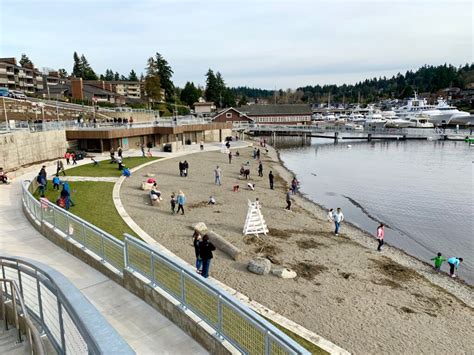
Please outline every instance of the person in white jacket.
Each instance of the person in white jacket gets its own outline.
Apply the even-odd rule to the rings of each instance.
[[[340,227],[341,224],[344,219],[344,216],[341,208],[337,208],[336,212],[334,212],[333,217],[333,218],[335,225],[335,235],[338,236]]]

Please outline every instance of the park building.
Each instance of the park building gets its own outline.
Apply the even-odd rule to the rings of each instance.
[[[312,111],[310,105],[302,104],[276,104],[260,105],[254,104],[256,105],[246,105],[239,108],[240,112],[253,120],[255,124],[267,124],[290,125],[310,125],[311,123]]]

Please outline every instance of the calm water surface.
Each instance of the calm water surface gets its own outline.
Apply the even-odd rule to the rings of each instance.
[[[331,144],[314,138],[310,146],[280,150],[282,159],[288,168],[294,171],[301,183],[301,191],[314,201],[326,207],[341,207],[347,220],[374,235],[379,220],[387,225],[385,238],[386,242],[400,248],[413,255],[427,261],[439,251],[448,257],[457,256],[465,258],[459,270],[459,276],[474,285],[474,148],[463,142],[382,142],[368,143],[354,142]],[[448,267],[446,262],[443,267],[446,272]]]

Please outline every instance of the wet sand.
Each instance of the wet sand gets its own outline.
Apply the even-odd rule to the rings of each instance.
[[[228,163],[227,155],[217,152],[206,152],[185,156],[190,165],[189,176],[185,178],[179,176],[178,166],[179,158],[162,161],[142,169],[124,182],[121,191],[122,202],[129,215],[153,238],[189,263],[194,264],[194,252],[191,241],[192,223],[203,222],[243,251],[245,255],[243,262],[236,262],[218,250],[211,266],[211,276],[264,305],[311,330],[353,353],[364,354],[435,353],[470,353],[474,347],[473,326],[474,320],[472,287],[442,275],[435,274],[429,266],[388,245],[381,254],[377,252],[375,239],[349,224],[343,224],[339,237],[333,235],[333,225],[325,220],[325,211],[302,196],[296,195],[291,212],[284,209],[286,185],[292,174],[282,166],[275,151],[271,149],[269,155],[262,155],[264,178],[257,177],[258,162],[251,158],[251,148],[240,150],[241,156]],[[270,229],[269,235],[260,239],[243,236],[242,231],[247,211],[247,201],[258,197],[261,202],[263,215]],[[299,274],[294,280],[283,280],[270,275],[259,276],[246,271],[247,261],[258,255],[268,257],[275,263],[290,267]],[[159,206],[150,206],[147,193],[139,189],[145,173],[155,173],[164,198]],[[171,193],[182,189],[187,198],[186,215],[171,215],[169,200]],[[256,184],[256,191],[246,190],[247,182],[239,178],[240,165],[250,161],[251,182]],[[213,171],[217,164],[223,170],[222,186],[215,186]],[[268,177],[269,169],[276,175],[275,190],[269,190]],[[206,205],[210,194],[216,197],[217,205]],[[234,185],[240,185],[240,192],[231,192]]]

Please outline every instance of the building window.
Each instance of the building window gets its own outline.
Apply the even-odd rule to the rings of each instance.
[[[232,118],[232,113],[226,113],[226,118]]]

